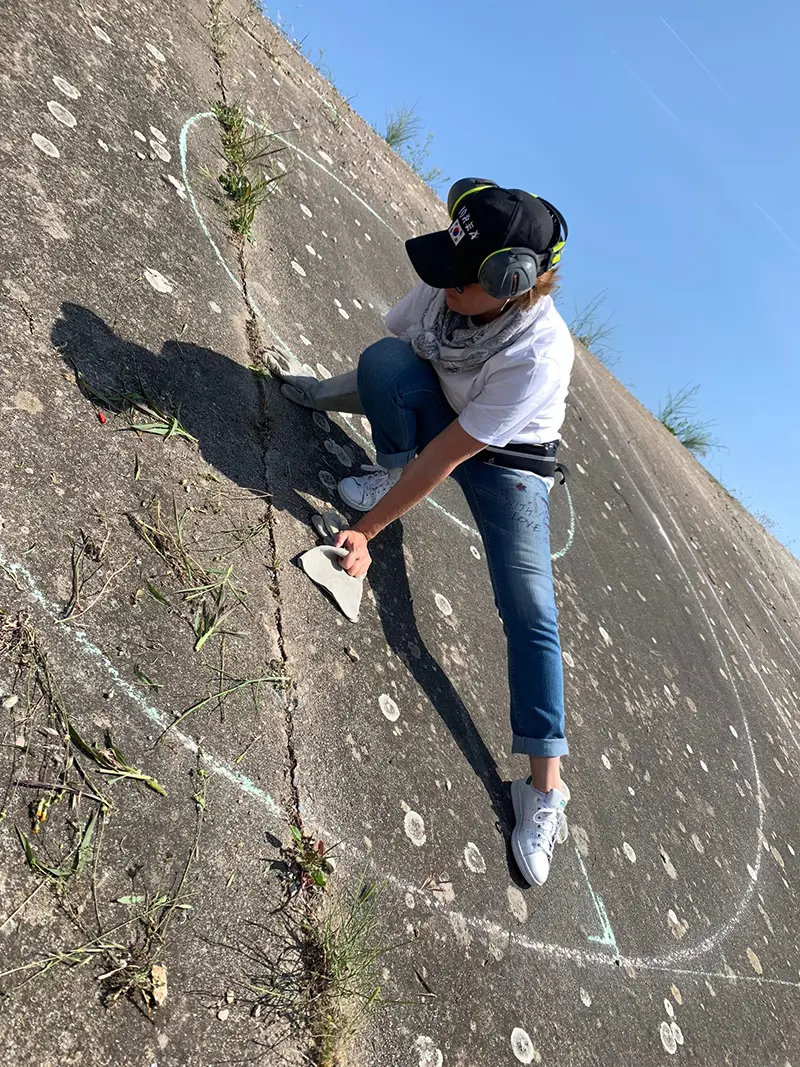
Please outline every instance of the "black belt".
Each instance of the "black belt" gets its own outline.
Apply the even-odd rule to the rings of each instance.
[[[477,454],[477,458],[488,464],[535,473],[542,477],[550,477],[558,480],[558,475],[561,475],[560,484],[566,483],[569,472],[566,464],[556,462],[556,454],[560,441],[554,441],[542,444],[511,443],[504,447],[488,446]]]

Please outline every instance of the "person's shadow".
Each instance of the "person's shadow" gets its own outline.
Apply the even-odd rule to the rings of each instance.
[[[76,384],[97,407],[113,411],[126,410],[125,393],[137,393],[166,412],[177,415],[184,428],[197,439],[203,459],[241,487],[271,494],[273,507],[287,511],[306,524],[311,511],[299,492],[319,493],[319,459],[309,460],[301,447],[291,458],[291,488],[284,477],[267,486],[263,480],[263,427],[256,418],[242,414],[254,412],[255,373],[221,353],[183,339],[165,341],[159,354],[122,338],[96,314],[81,305],[64,303],[51,331],[52,342],[76,373]],[[507,842],[513,821],[508,786],[499,776],[497,765],[454,686],[421,639],[414,616],[403,551],[402,523],[396,521],[378,537],[369,576],[385,638],[426,694],[475,774],[483,782]],[[267,381],[271,432],[301,442],[309,437],[310,412],[292,405],[281,396],[274,381]],[[331,423],[331,434],[366,460],[361,448]],[[509,861],[509,869],[517,880],[515,864]]]

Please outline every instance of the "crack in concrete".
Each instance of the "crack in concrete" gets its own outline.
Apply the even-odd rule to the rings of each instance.
[[[283,620],[283,604],[276,563],[277,557],[272,500],[269,492],[270,474],[266,449],[262,448],[263,479],[266,491],[265,503],[270,556],[270,586],[274,604],[273,615],[277,644],[283,672],[290,682],[284,705],[284,729],[288,768],[287,775],[291,805],[288,822],[302,830],[299,790],[297,780],[298,763],[295,745],[294,712],[297,705],[296,688],[290,671]],[[252,367],[263,363],[262,354],[266,347],[261,336],[256,308],[249,295],[245,235],[232,232],[231,239],[235,249],[239,291],[244,302],[247,316],[245,330],[247,338],[249,362]],[[226,54],[222,46],[223,30],[221,24],[222,0],[209,0],[209,17],[208,28],[212,43],[211,51],[217,74],[217,84],[222,102],[227,103],[224,60]],[[257,380],[263,418],[262,426],[266,438],[269,428],[266,390],[263,381]]]

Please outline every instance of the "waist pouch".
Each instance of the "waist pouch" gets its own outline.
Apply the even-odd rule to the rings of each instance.
[[[542,477],[554,478],[557,483],[564,484],[569,474],[569,470],[566,464],[556,462],[556,455],[560,440],[541,444],[511,443],[504,447],[488,446],[475,456],[483,462],[493,465],[535,473]]]

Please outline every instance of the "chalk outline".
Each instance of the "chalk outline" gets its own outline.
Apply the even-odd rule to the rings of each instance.
[[[659,957],[622,958],[640,969],[675,970],[674,964],[706,953],[729,935],[741,919],[754,891],[761,864],[760,843],[757,847],[755,866],[756,879],[750,879],[732,919],[722,925],[716,933],[694,946]],[[187,160],[187,134],[198,121],[215,117],[209,112],[200,112],[186,120],[181,130],[179,142],[182,173],[191,205],[206,236],[224,270],[240,294],[244,295],[241,285],[223,257],[210,232],[199,209],[188,177]],[[126,681],[97,646],[93,645],[82,631],[77,629],[67,631],[75,634],[76,641],[103,664],[132,700],[153,721],[163,726],[163,714],[150,704],[135,687]],[[509,936],[522,945],[554,956],[587,962],[615,963],[614,957],[534,941],[509,932]],[[210,762],[223,776],[261,802],[274,814],[282,814],[272,797],[223,762],[210,755]],[[701,601],[664,528],[636,485],[637,492],[671,551],[695,597],[723,661],[727,665],[727,661]],[[741,699],[728,671],[728,676],[740,707],[756,778],[759,817],[758,828],[763,835],[764,809],[760,776],[750,729],[742,708]],[[53,607],[36,586],[31,573],[19,565],[6,562],[9,571],[24,578],[36,600],[52,614]],[[394,233],[375,211],[318,161],[284,139],[279,138],[339,184]],[[721,973],[682,970],[680,973],[784,985],[800,989],[800,984],[760,977],[732,976]],[[631,449],[654,489],[658,498],[687,548],[689,544],[658,490],[638,451],[631,443]],[[288,353],[292,350],[266,319],[257,304],[248,296],[248,302],[272,335]],[[589,378],[619,428],[623,430],[622,424],[587,367]],[[196,751],[196,742],[177,730],[174,735],[179,742],[191,751]],[[747,653],[746,648],[709,583],[715,601]],[[480,927],[492,927],[485,921],[464,916],[469,925]],[[776,702],[761,679],[772,701]]]

